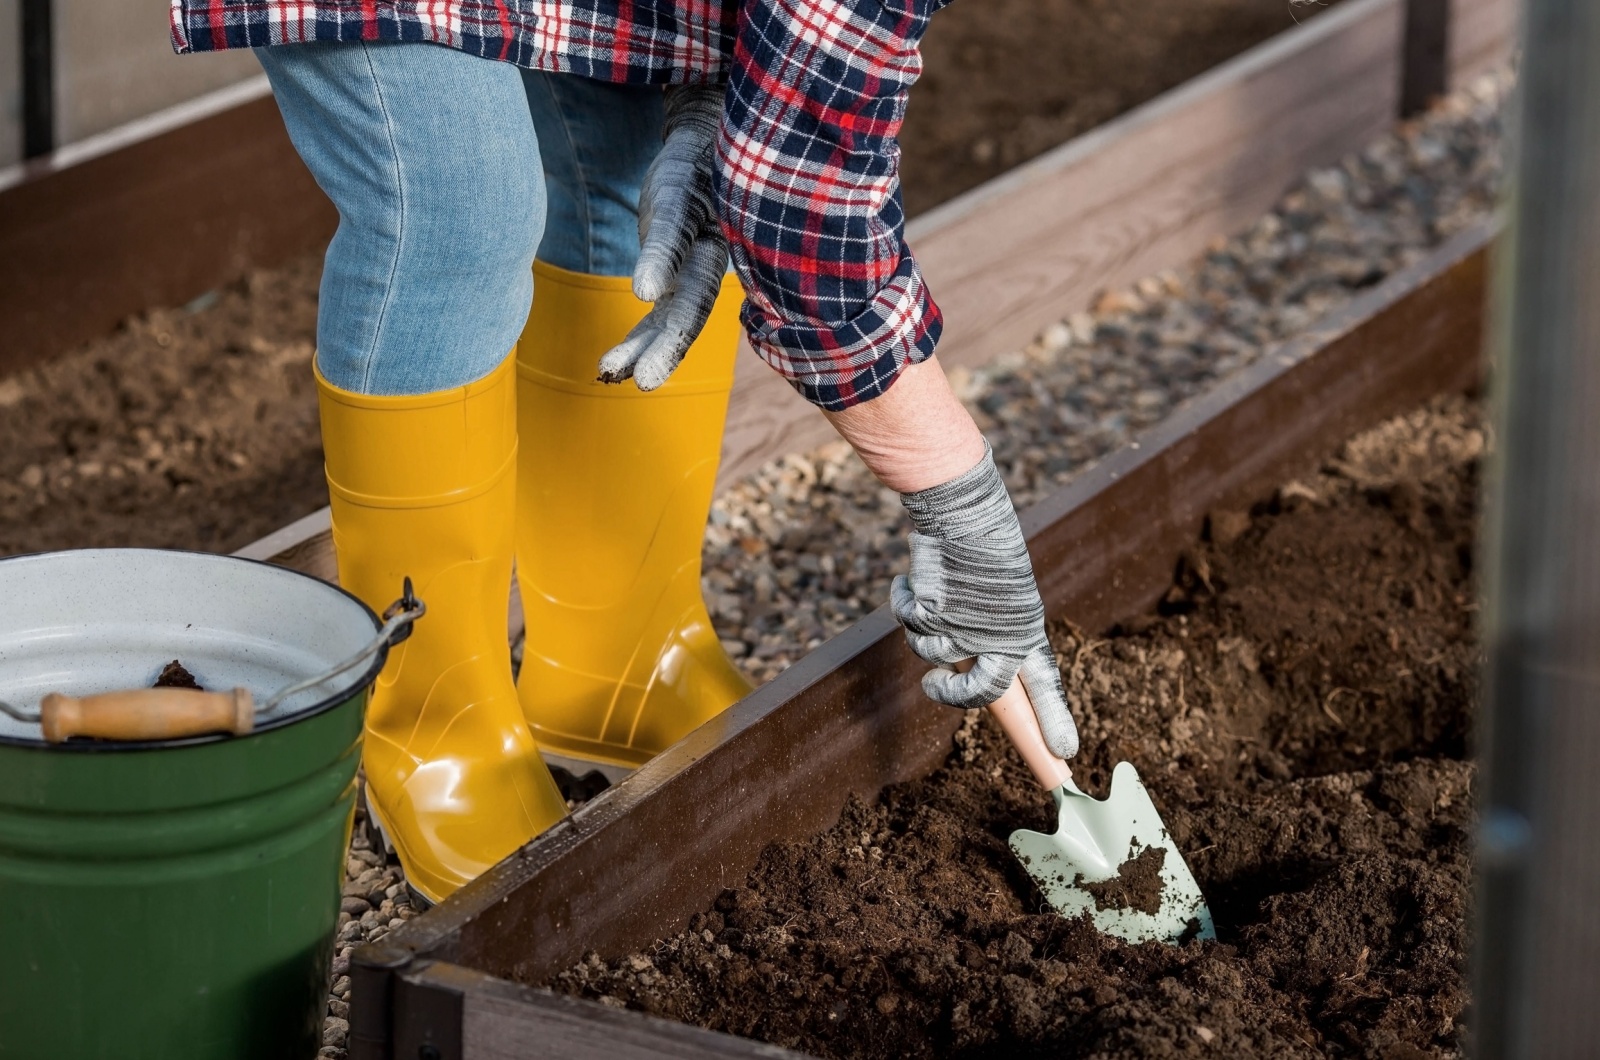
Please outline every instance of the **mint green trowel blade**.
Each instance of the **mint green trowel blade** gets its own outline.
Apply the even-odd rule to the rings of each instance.
[[[1053,835],[1019,829],[1010,836],[1010,847],[1056,911],[1070,918],[1086,913],[1101,931],[1131,942],[1215,939],[1211,914],[1198,885],[1166,829],[1133,765],[1124,761],[1115,767],[1108,797],[1102,802],[1083,793],[1070,780],[1051,792],[1059,806],[1058,829]]]

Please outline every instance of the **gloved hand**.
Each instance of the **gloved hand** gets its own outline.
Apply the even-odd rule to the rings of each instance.
[[[703,328],[718,295],[728,259],[728,246],[718,223],[712,187],[714,148],[722,111],[724,91],[720,86],[673,86],[666,91],[664,147],[647,172],[641,189],[639,219],[641,253],[633,275],[633,291],[642,300],[656,303],[649,313],[599,363],[599,379],[610,384],[633,378],[641,391],[655,390],[665,382]]]
[[[893,579],[890,596],[892,610],[904,628],[913,652],[939,667],[923,676],[923,691],[937,702],[963,708],[984,707],[998,698],[1015,679],[1020,679],[1034,707],[1046,745],[1064,760],[1077,754],[1078,737],[1052,651],[1045,636],[1043,607],[1018,519],[987,444],[979,465],[948,483],[900,496],[915,529],[910,536],[911,574]],[[942,668],[976,656],[976,662],[965,674]]]

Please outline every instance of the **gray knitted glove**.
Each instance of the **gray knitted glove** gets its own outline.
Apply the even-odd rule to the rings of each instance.
[[[659,388],[681,362],[711,313],[727,267],[728,247],[717,220],[712,185],[715,140],[721,117],[724,93],[722,87],[692,85],[667,88],[664,147],[647,172],[641,189],[639,220],[641,253],[633,275],[634,294],[656,305],[599,363],[599,379],[610,384],[633,378],[641,391]]]
[[[973,469],[947,483],[900,497],[915,529],[910,535],[911,573],[892,580],[891,608],[904,628],[913,652],[938,667],[923,677],[924,692],[937,702],[964,708],[987,706],[1019,678],[1033,704],[1046,745],[1060,758],[1071,758],[1078,750],[1078,737],[1052,651],[1045,636],[1043,608],[1024,538],[1010,498],[986,444],[984,457]],[[976,656],[976,663],[965,674],[944,668]]]

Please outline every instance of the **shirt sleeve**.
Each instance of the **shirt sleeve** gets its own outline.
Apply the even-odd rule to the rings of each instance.
[[[732,261],[748,295],[741,317],[755,350],[811,402],[832,412],[882,394],[905,367],[932,356],[943,322],[905,240],[897,142],[909,89],[921,72],[920,40],[940,0],[742,0],[725,109],[719,136],[715,181],[721,223],[730,243]]]

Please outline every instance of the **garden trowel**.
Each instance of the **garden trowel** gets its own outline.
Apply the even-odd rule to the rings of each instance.
[[[1079,790],[1065,761],[1054,756],[1044,742],[1034,710],[1020,682],[1015,683],[989,707],[1041,786],[1049,790],[1058,808],[1058,828],[1052,835],[1019,829],[1009,837],[1013,852],[1055,911],[1070,918],[1086,913],[1101,931],[1134,943],[1155,940],[1171,942],[1216,938],[1211,914],[1199,887],[1163,823],[1133,764],[1123,761],[1114,768],[1108,797],[1101,802]]]

